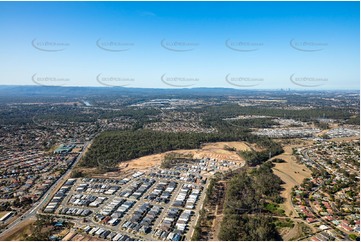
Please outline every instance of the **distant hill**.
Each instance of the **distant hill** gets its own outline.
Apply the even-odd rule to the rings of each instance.
[[[141,88],[112,87],[62,87],[52,86],[54,87],[46,86],[0,86],[0,95],[31,95],[29,96],[40,95],[51,96],[56,95],[69,96],[80,95],[84,96],[91,95],[114,94],[135,95],[170,95],[176,94],[185,95],[228,95],[254,92],[254,90],[241,90],[229,88],[185,88],[181,89]]]
[[[30,86],[0,85],[0,96],[61,96],[65,97],[82,96],[105,95],[119,95],[140,96],[138,95],[147,96],[156,96],[163,95],[167,96],[178,95],[185,96],[183,95],[196,96],[213,96],[236,95],[243,95],[262,94],[264,95],[272,93],[274,95],[287,95],[299,93],[327,93],[331,92],[338,93],[359,93],[359,90],[351,91],[325,91],[309,90],[305,91],[299,90],[298,91],[292,90],[272,90],[250,89],[245,90],[241,89],[225,88],[178,88],[174,89],[160,88],[139,88],[117,87],[72,87],[50,86],[35,86],[37,85]]]

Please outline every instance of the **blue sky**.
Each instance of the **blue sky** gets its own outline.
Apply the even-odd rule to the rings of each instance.
[[[245,89],[275,89],[280,88],[303,89],[359,89],[360,70],[359,43],[359,2],[0,2],[0,85],[36,85],[98,86],[159,87],[170,88],[193,87],[225,87]]]

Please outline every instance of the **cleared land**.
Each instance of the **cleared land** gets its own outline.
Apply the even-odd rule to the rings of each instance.
[[[305,165],[297,163],[296,157],[292,155],[292,148],[299,147],[298,145],[287,145],[282,148],[286,151],[282,154],[277,156],[271,159],[278,158],[282,159],[286,161],[285,163],[275,163],[273,170],[275,175],[279,176],[285,183],[281,186],[284,188],[281,195],[285,198],[285,201],[280,207],[285,210],[286,215],[296,218],[297,214],[292,205],[291,198],[291,191],[293,187],[302,183],[304,179],[311,176],[311,172]]]
[[[126,172],[132,170],[145,170],[155,166],[159,166],[163,160],[165,155],[169,153],[173,153],[192,154],[195,159],[209,158],[214,159],[221,160],[225,160],[243,163],[244,159],[239,156],[235,151],[229,151],[224,149],[225,146],[234,147],[237,151],[242,150],[251,150],[250,146],[244,142],[218,142],[214,143],[208,143],[203,145],[201,149],[177,150],[170,151],[159,154],[144,156],[139,158],[124,162],[119,163],[119,168],[122,172]],[[107,174],[108,176],[115,175],[116,172],[112,172]]]
[[[337,138],[329,139],[332,141],[349,141],[356,140],[360,140],[360,137],[358,136],[354,136],[350,137],[345,137]]]
[[[34,218],[35,219],[31,219],[24,221],[21,225],[14,229],[10,235],[2,237],[1,240],[12,241],[17,241],[24,240],[26,236],[27,235],[31,235],[33,228],[33,224],[35,223],[36,219]]]

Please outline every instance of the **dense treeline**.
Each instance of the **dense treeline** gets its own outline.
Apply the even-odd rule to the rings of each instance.
[[[323,130],[325,129],[329,129],[330,128],[328,123],[322,122],[320,122],[316,120],[316,121],[313,122],[315,126]]]
[[[202,143],[224,141],[247,141],[252,143],[256,143],[262,147],[265,147],[268,155],[268,149],[276,150],[282,152],[282,147],[268,138],[255,136],[244,130],[239,128],[223,127],[219,132],[213,133],[173,133],[156,131],[141,129],[136,130],[114,131],[108,131],[104,132],[97,137],[87,153],[80,165],[87,167],[99,167],[112,169],[121,161],[132,159],[151,154],[159,153],[172,150],[183,149],[189,149],[200,148]]]
[[[249,107],[243,107],[236,104],[223,104],[225,105],[213,106],[207,107],[199,110],[199,112],[205,112],[207,118],[207,122],[222,119],[228,118],[232,118],[236,117],[240,115],[257,115],[277,117],[286,118],[291,118],[303,121],[308,121],[320,118],[347,119],[351,117],[353,114],[349,112],[349,110],[337,108],[330,108],[326,107],[322,108],[305,109],[299,110],[294,110],[278,108],[262,107],[257,107],[253,106]]]
[[[265,118],[255,118],[253,119],[245,119],[231,120],[227,120],[231,125],[240,127],[249,128],[269,128],[273,126],[274,125],[278,125],[280,124],[276,122],[271,119]]]
[[[282,202],[280,195],[282,180],[274,174],[271,168],[273,166],[271,162],[266,162],[256,169],[249,173],[246,168],[241,169],[239,173],[233,177],[228,185],[226,196],[227,206],[225,206],[225,211],[231,213],[238,213],[262,211],[266,203],[266,199],[278,203]]]
[[[283,202],[280,194],[282,181],[272,171],[272,163],[268,162],[263,164],[258,168],[250,172],[245,168],[243,169],[231,179],[227,187],[225,204],[224,205],[224,217],[222,221],[219,236],[219,240],[234,240],[232,241],[243,240],[253,241],[260,240],[275,240],[280,239],[273,220],[269,215],[269,211],[266,207],[270,204]]]
[[[356,117],[352,117],[348,120],[346,122],[347,124],[356,125],[360,125],[360,115],[356,115]]]
[[[255,166],[261,164],[266,161],[273,156],[283,153],[283,149],[282,148],[279,144],[272,141],[272,140],[263,139],[257,142],[261,147],[267,147],[267,149],[262,151],[257,151],[253,150],[249,151],[239,151],[238,154],[245,159],[248,165],[251,166]]]
[[[245,107],[241,107],[241,114],[256,115],[260,115],[275,116],[279,117],[288,118],[298,119],[302,121],[310,121],[310,119],[325,118],[341,119],[345,119],[351,116],[350,112],[344,109],[334,108],[319,108],[309,109],[297,110],[279,109],[265,108]]]
[[[272,218],[268,216],[260,215],[256,217],[252,217],[248,215],[229,214],[222,220],[219,236],[219,240],[230,241],[258,241],[279,240],[279,234],[278,234]]]

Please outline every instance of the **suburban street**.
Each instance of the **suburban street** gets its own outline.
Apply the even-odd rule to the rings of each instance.
[[[326,220],[316,212],[312,204],[312,202],[310,202],[309,198],[305,198],[306,204],[309,209],[316,218],[326,225],[334,229],[340,233],[344,238],[345,240],[349,240],[348,234],[344,232],[337,228],[337,226]],[[310,158],[308,154],[309,150],[308,149],[304,149],[306,150],[302,151],[302,155],[307,159],[307,161],[312,163],[316,166],[314,167],[325,169],[324,167],[316,162]],[[321,185],[311,192],[310,196],[311,196],[317,192],[321,187]]]
[[[34,204],[30,209],[7,226],[6,230],[1,233],[0,236],[0,240],[5,237],[12,233],[14,229],[19,228],[20,224],[25,224],[28,220],[33,219],[35,218],[37,213],[38,213],[39,209],[43,208],[49,201],[60,185],[62,184],[68,179],[73,167],[78,163],[87,149],[87,147],[93,142],[91,141],[85,143],[81,153],[80,153],[76,159],[64,174],[48,189],[46,193],[44,193],[40,200],[35,203]]]

